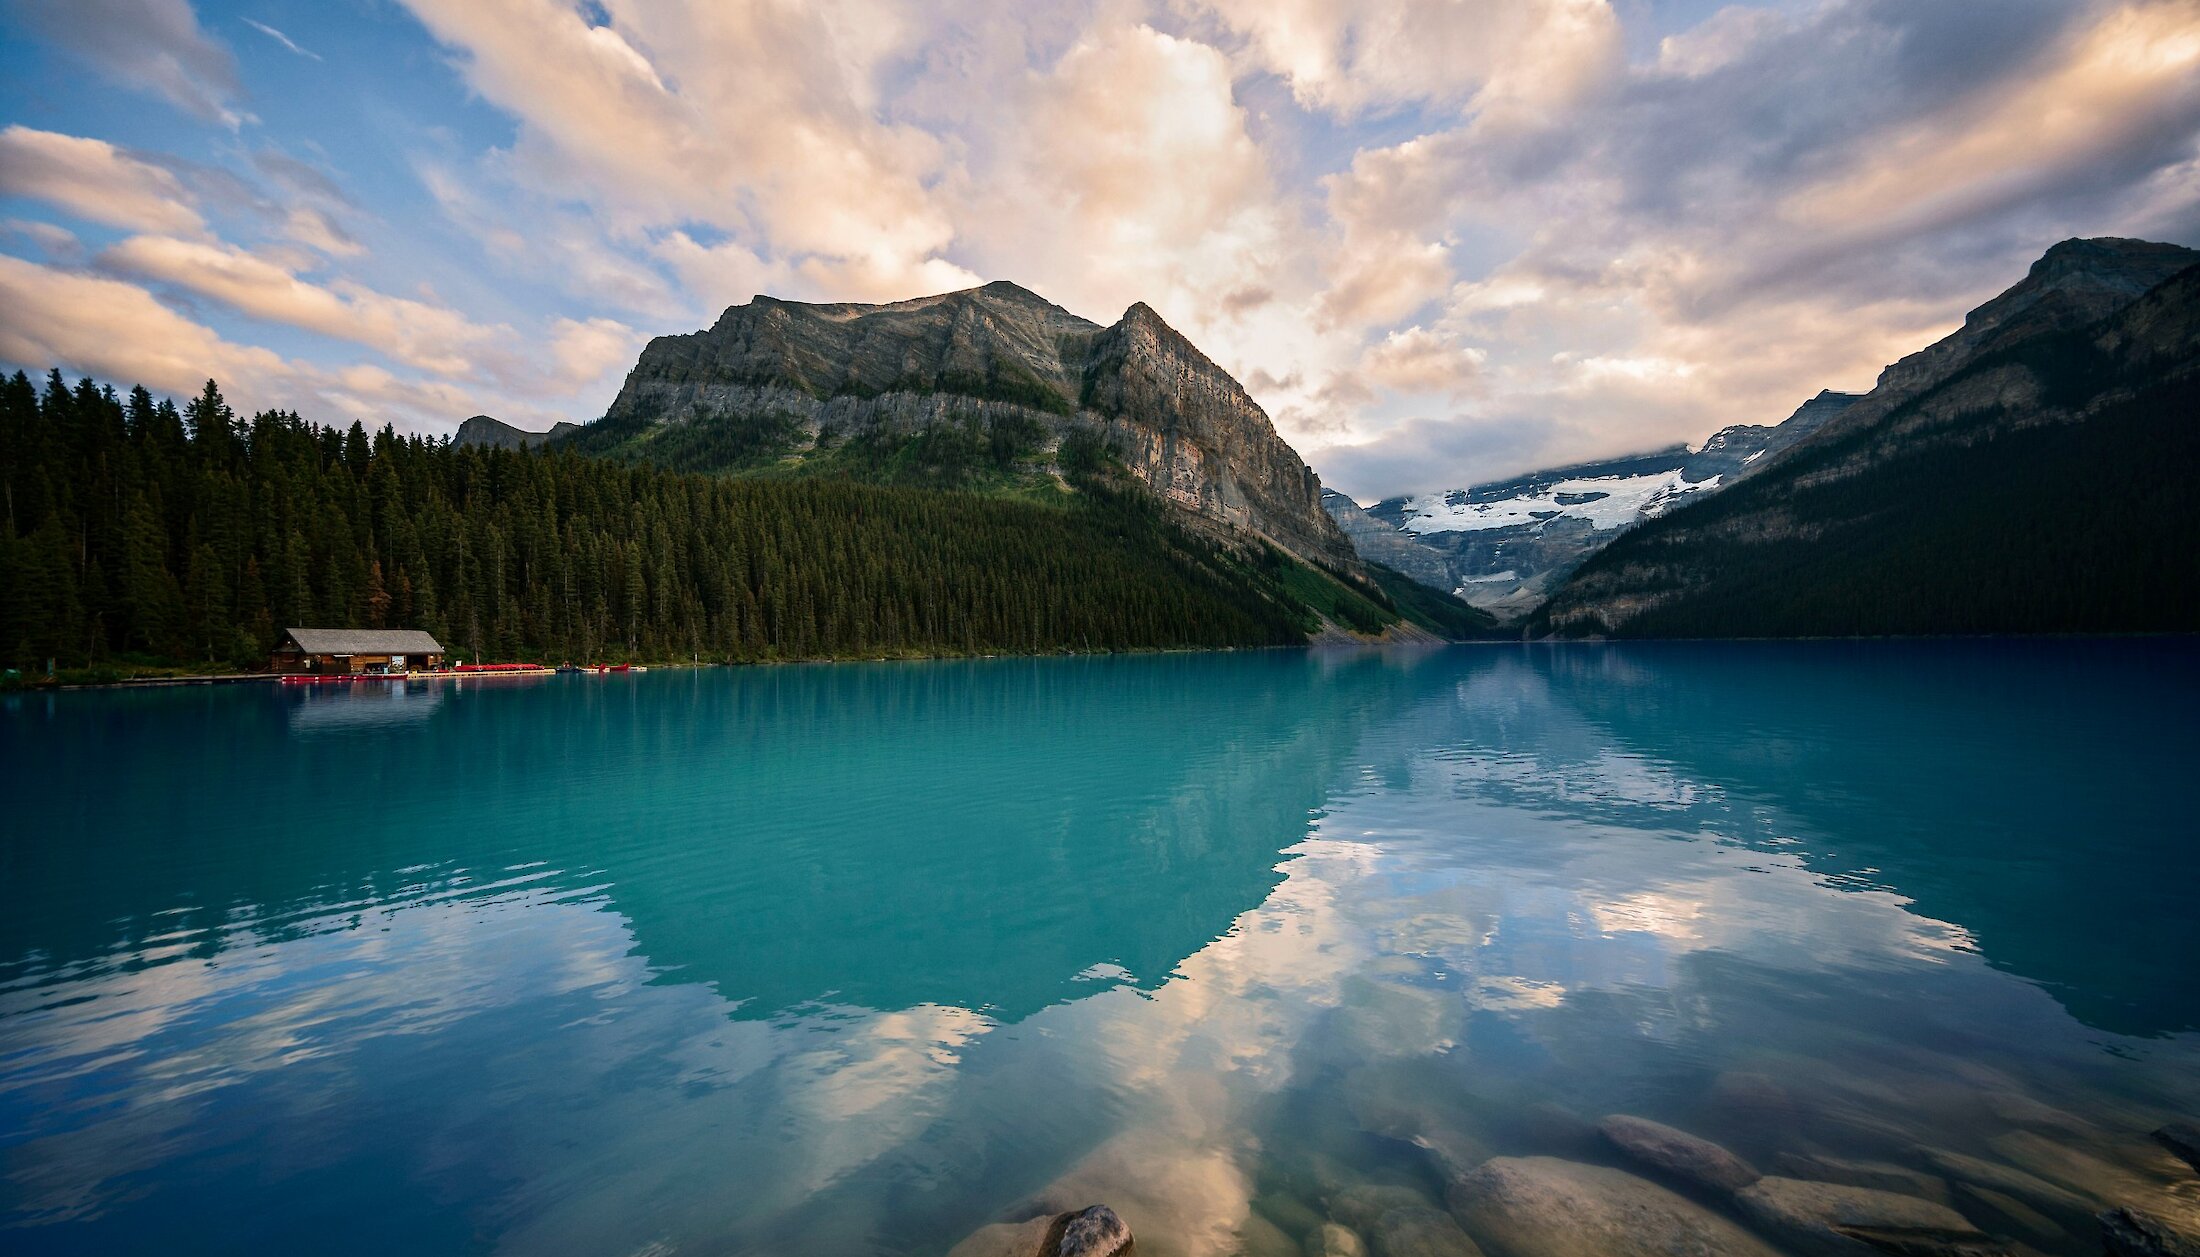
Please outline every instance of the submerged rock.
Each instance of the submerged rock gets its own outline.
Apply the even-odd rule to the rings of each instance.
[[[1305,1257],[1367,1257],[1367,1247],[1358,1234],[1349,1228],[1334,1222],[1324,1222],[1306,1234],[1302,1250]]]
[[[1452,1185],[1450,1207],[1470,1235],[1493,1257],[1773,1257],[1772,1249],[1734,1223],[1658,1185],[1624,1171],[1546,1157],[1494,1158]]]
[[[1715,1078],[1709,1092],[1711,1102],[1738,1116],[1745,1116],[1761,1123],[1792,1120],[1795,1107],[1793,1099],[1785,1087],[1770,1075],[1755,1071],[1731,1070],[1722,1073]]]
[[[1255,1197],[1251,1207],[1288,1234],[1303,1237],[1307,1236],[1322,1226],[1325,1220],[1320,1212],[1294,1195],[1272,1191]]]
[[[2005,1257],[2014,1250],[1984,1234],[1968,1220],[1948,1207],[1906,1195],[1867,1188],[1768,1176],[1738,1193],[1735,1201],[1755,1226],[1799,1253],[1838,1257],[1894,1252],[1905,1257]]]
[[[1992,1189],[1969,1183],[1960,1183],[1957,1188],[1967,1213],[1974,1217],[1984,1216],[1999,1228],[2021,1234],[2032,1240],[2056,1245],[2067,1238],[2067,1232],[2052,1220],[2021,1201]]]
[[[1128,1227],[1108,1205],[1098,1204],[1082,1210],[1015,1222],[995,1223],[979,1229],[950,1251],[949,1257],[1115,1257],[1132,1251],[1132,1237]]]
[[[1952,1179],[1992,1190],[2013,1197],[2038,1209],[2068,1215],[2090,1215],[2095,1207],[2082,1197],[2025,1171],[1942,1149],[1924,1148],[1918,1151],[1926,1163]]]
[[[1373,1232],[1376,1257],[1484,1257],[1481,1251],[1450,1215],[1424,1205],[1391,1210],[1378,1221]]]
[[[1720,1145],[1658,1122],[1625,1114],[1606,1117],[1598,1128],[1607,1140],[1630,1158],[1669,1177],[1719,1193],[1731,1193],[1749,1185],[1761,1177],[1758,1171]]]
[[[1237,1232],[1237,1257],[1300,1257],[1300,1244],[1290,1234],[1256,1210],[1249,1213]]]
[[[1381,1218],[1397,1209],[1428,1208],[1432,1203],[1419,1192],[1404,1186],[1368,1184],[1349,1188],[1329,1200],[1329,1217],[1364,1234],[1369,1234]]]
[[[1054,1216],[1042,1216],[1021,1222],[1000,1222],[979,1228],[950,1251],[949,1257],[1040,1257],[1056,1220]]]
[[[2005,1089],[1994,1089],[1980,1093],[1979,1098],[1988,1110],[2003,1120],[2012,1123],[2056,1130],[2072,1135],[2089,1136],[2098,1134],[2099,1128],[2080,1116],[2047,1104],[2021,1092]]]
[[[2182,1123],[2172,1123],[2153,1131],[2153,1138],[2179,1157],[2196,1170],[2200,1170],[2200,1127]]]
[[[1787,1177],[1895,1192],[1945,1204],[1949,1199],[1947,1181],[1937,1176],[1887,1162],[1858,1160],[1783,1152],[1774,1157],[1774,1167]]]
[[[1110,1257],[1130,1251],[1133,1242],[1130,1229],[1107,1204],[1096,1204],[1081,1211],[1062,1215],[1055,1219],[1056,1229],[1049,1234],[1047,1247],[1042,1248],[1040,1257]]]
[[[2148,1212],[2128,1207],[2119,1207],[2099,1214],[2106,1251],[2111,1257],[2200,1257],[2200,1235]]]
[[[2158,1167],[2162,1177],[2157,1179],[2095,1155],[2066,1141],[2051,1139],[2029,1131],[2012,1131],[1989,1140],[1993,1149],[2021,1168],[2107,1206],[2145,1202],[2163,1194],[2173,1164],[2157,1150],[2143,1146],[2134,1150],[2152,1154],[2164,1163]]]

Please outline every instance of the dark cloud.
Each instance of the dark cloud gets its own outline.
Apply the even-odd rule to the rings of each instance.
[[[1460,417],[1449,419],[1412,419],[1363,444],[1322,448],[1311,451],[1310,458],[1326,486],[1363,501],[1458,487],[1468,482],[1459,478],[1461,468],[1487,469],[1478,479],[1533,469],[1544,462],[1551,435],[1548,421],[1539,417],[1480,419]]]

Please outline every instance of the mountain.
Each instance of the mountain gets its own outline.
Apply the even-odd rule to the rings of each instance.
[[[547,431],[532,431],[521,429],[485,414],[472,416],[462,423],[454,438],[455,444],[462,447],[484,447],[508,449],[526,448],[579,430],[580,425],[569,422],[559,422]]]
[[[1647,454],[1543,470],[1504,480],[1418,496],[1390,498],[1364,510],[1340,494],[1325,494],[1323,503],[1365,557],[1405,572],[1424,583],[1451,589],[1472,605],[1509,617],[1529,611],[1579,566],[1626,529],[1742,477],[1767,458],[1799,442],[1843,412],[1857,396],[1826,391],[1807,402],[1779,425],[1736,425],[1717,432],[1693,449],[1681,444]]]
[[[1039,495],[1064,484],[1064,470],[1074,464],[1108,462],[1173,506],[1183,523],[1230,545],[1262,539],[1300,560],[1364,585],[1367,577],[1351,545],[1320,504],[1320,482],[1237,382],[1141,302],[1104,328],[1009,282],[889,304],[811,304],[764,297],[730,308],[707,330],[652,339],[603,418],[560,441],[573,449],[697,470],[768,476],[828,475],[908,485],[993,488]]]
[[[2138,240],[2068,240],[2049,249],[2020,283],[1973,311],[1959,331],[1887,368],[1872,392],[1726,490],[1642,524],[1587,561],[1536,616],[1532,629],[1562,634],[1756,636],[2136,631],[2200,629],[2200,520],[2191,493],[2200,472],[2200,251]]]

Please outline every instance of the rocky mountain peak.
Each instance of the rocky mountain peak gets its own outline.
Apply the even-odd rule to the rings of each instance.
[[[1074,430],[1097,431],[1134,476],[1222,536],[1250,534],[1323,566],[1357,571],[1359,562],[1346,538],[1319,505],[1319,481],[1238,382],[1141,301],[1105,329],[1012,282],[997,281],[974,288],[886,304],[793,302],[765,296],[729,309],[707,330],[652,339],[590,439],[591,446],[644,448],[657,430],[706,425],[729,439],[701,444],[800,459],[803,450],[857,436],[913,436],[925,429],[1039,425],[1051,445]]]
[[[1870,393],[1819,429],[1818,439],[1831,439],[1878,422],[1904,403],[1948,379],[1983,356],[2037,336],[2086,326],[2110,315],[2165,280],[2200,261],[2200,252],[2174,244],[2107,237],[2067,239],[2048,248],[2018,283],[1969,312],[1961,329],[1885,368]]]

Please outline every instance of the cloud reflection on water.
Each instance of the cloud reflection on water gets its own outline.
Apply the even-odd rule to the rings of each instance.
[[[939,1251],[994,1218],[1110,1200],[1155,1254],[1225,1254],[1283,1164],[1347,1158],[1420,1137],[1431,1112],[1481,1152],[1513,1149],[1512,1116],[1552,1103],[1590,1120],[1610,1108],[1691,1113],[1752,1156],[1774,1136],[1734,1100],[1770,1087],[1791,1124],[1821,1139],[1898,1140],[1981,1120],[1983,1095],[2025,1095],[2111,1126],[2196,1097],[2191,1041],[2160,1042],[2152,1058],[2118,1065],[2046,992],[1988,967],[1971,932],[1888,890],[1846,888],[1782,838],[1820,825],[1744,782],[1630,748],[1533,664],[1508,654],[1477,660],[1353,729],[1346,755],[1257,742],[1207,761],[1220,796],[1188,800],[1195,846],[1228,829],[1227,800],[1257,792],[1268,773],[1319,762],[1333,779],[1265,897],[1164,974],[1089,964],[1070,997],[1015,1016],[932,1001],[879,1009],[823,998],[769,1010],[741,1003],[736,979],[694,980],[652,948],[656,917],[630,915],[617,878],[600,885],[519,867],[471,888],[419,869],[379,901],[302,920],[230,921],[216,950],[148,941],[133,967],[92,967],[0,990],[0,1150],[10,1210],[36,1246],[65,1243],[59,1224],[132,1207],[146,1173],[180,1165],[217,1200],[268,1178],[303,1193],[332,1175],[384,1180],[514,1253],[602,1253],[658,1242],[673,1250]],[[1139,840],[1168,848],[1167,807],[1144,813]]]

